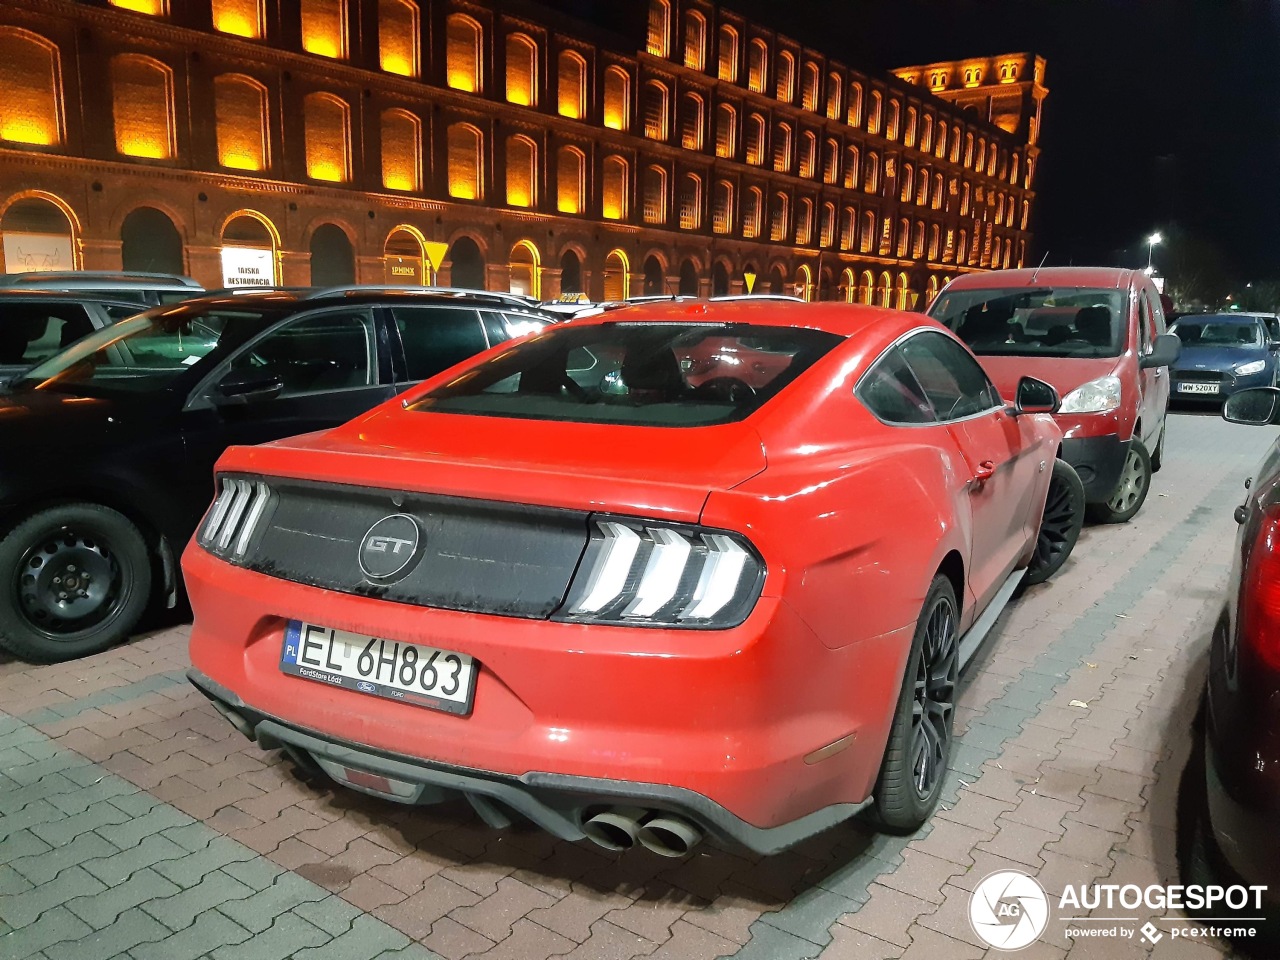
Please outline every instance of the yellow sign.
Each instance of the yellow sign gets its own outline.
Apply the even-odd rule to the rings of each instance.
[[[448,249],[449,244],[444,242],[423,241],[423,247],[427,261],[431,266],[433,271],[438,271],[443,264],[443,261]]]
[[[745,272],[743,275],[746,290],[748,294],[752,294],[757,275],[753,272]]]

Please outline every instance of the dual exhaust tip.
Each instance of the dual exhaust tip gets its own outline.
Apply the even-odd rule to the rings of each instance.
[[[674,815],[637,808],[620,806],[608,809],[589,818],[582,827],[587,837],[600,846],[610,851],[625,851],[638,844],[659,855],[674,858],[682,857],[703,839],[703,832],[689,821]]]

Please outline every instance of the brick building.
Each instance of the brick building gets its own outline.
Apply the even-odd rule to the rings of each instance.
[[[738,293],[752,274],[761,289],[911,307],[956,272],[1021,264],[1026,251],[1044,76],[1044,60],[1024,53],[908,68],[887,76],[858,71],[704,0],[650,0],[647,36],[618,37],[520,0],[9,0],[0,9],[0,253],[4,271],[45,268],[148,269],[189,273],[211,288],[231,283],[439,282],[540,294],[583,291],[595,298],[665,292]]]

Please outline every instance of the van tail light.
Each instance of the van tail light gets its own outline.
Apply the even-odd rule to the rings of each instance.
[[[1264,513],[1248,559],[1240,604],[1240,634],[1242,647],[1249,650],[1271,671],[1280,674],[1280,506],[1273,506]]]

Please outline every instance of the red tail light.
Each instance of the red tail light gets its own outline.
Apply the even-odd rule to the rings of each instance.
[[[1240,635],[1242,647],[1251,651],[1270,669],[1280,673],[1280,508],[1272,507],[1264,515],[1248,559],[1240,605]]]

